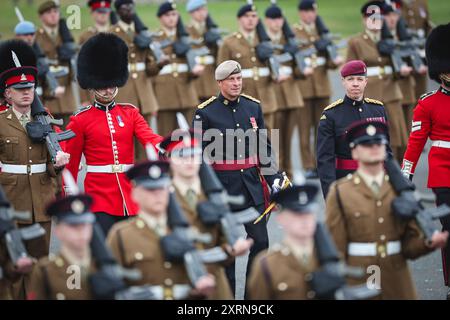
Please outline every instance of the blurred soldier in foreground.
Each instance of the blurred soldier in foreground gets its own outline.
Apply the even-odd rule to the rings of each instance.
[[[326,201],[326,221],[337,247],[348,266],[360,266],[369,274],[361,280],[348,279],[348,284],[361,284],[370,283],[381,290],[380,299],[388,300],[395,299],[417,299],[417,295],[406,259],[415,259],[445,245],[448,237],[448,232],[434,232],[430,239],[425,239],[424,235],[414,219],[402,219],[393,208],[393,203],[399,195],[395,192],[393,184],[398,183],[384,172],[384,164],[386,157],[387,133],[388,129],[385,123],[372,120],[363,120],[352,125],[347,131],[346,139],[351,149],[352,157],[358,164],[358,169],[354,174],[350,174],[331,185]],[[370,275],[374,271],[369,272],[373,266],[377,266],[374,277],[367,282]]]

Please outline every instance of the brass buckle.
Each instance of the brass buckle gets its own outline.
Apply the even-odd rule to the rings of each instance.
[[[164,300],[172,300],[174,299],[173,292],[173,288],[171,287],[163,287],[163,288],[164,293],[163,291]]]
[[[137,67],[136,63],[131,63],[130,66],[130,72],[135,72],[137,71]]]
[[[387,249],[385,244],[378,244],[377,246],[377,250],[378,254],[382,257],[385,257],[387,253]]]
[[[379,67],[380,73],[380,75],[384,75],[385,73],[385,68],[383,67]]]
[[[27,173],[28,175],[32,175],[31,166],[32,165],[27,165]]]
[[[123,165],[121,164],[117,165],[112,165],[112,172],[115,173],[122,173],[123,171]]]

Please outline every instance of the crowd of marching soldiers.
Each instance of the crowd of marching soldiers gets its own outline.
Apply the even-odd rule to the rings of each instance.
[[[186,124],[192,120],[207,122],[215,104],[232,107],[236,118],[248,116],[247,126],[280,130],[279,168],[292,176],[291,141],[295,126],[299,127],[302,164],[306,178],[320,178],[327,201],[327,227],[316,220],[318,187],[307,183],[293,185],[278,173],[272,175],[270,200],[281,209],[276,219],[286,232],[283,243],[265,252],[269,242],[250,254],[245,297],[255,299],[412,299],[417,297],[405,259],[413,259],[445,246],[449,233],[433,229],[421,204],[409,196],[414,186],[406,180],[393,158],[402,162],[411,129],[415,131],[412,106],[426,90],[428,68],[424,60],[425,40],[431,29],[426,1],[370,1],[360,8],[365,30],[345,43],[338,43],[319,14],[315,0],[301,0],[298,6],[299,22],[291,27],[274,0],[261,20],[251,0],[237,11],[238,31],[225,37],[208,13],[205,0],[188,0],[186,8],[193,20],[185,27],[173,1],[162,2],[157,13],[161,28],[152,34],[136,13],[133,0],[88,1],[95,24],[82,33],[77,45],[60,13],[57,1],[44,1],[37,10],[43,26],[38,29],[16,10],[20,21],[15,30],[17,40],[6,41],[0,45],[2,107],[0,138],[1,184],[0,207],[0,299],[233,299],[235,286],[226,266],[234,265],[234,259],[261,244],[250,225],[268,207],[266,190],[260,189],[265,201],[232,211],[231,183],[217,168],[201,161],[203,143]],[[356,100],[347,86],[346,97],[330,104],[331,86],[327,71],[341,67],[342,79],[365,77],[364,99]],[[382,266],[381,287],[368,288],[365,271],[371,265]],[[360,121],[344,125],[338,117],[347,118],[339,106],[348,104],[358,108]],[[78,189],[77,183],[82,155],[87,163],[84,193]],[[240,85],[236,100],[229,99],[229,89],[219,83],[231,79]],[[59,238],[60,250],[49,255],[50,233]],[[449,214],[445,205],[430,213],[435,219]],[[244,224],[250,238],[242,239],[237,229]],[[341,181],[337,170],[356,171]],[[337,144],[344,144],[347,157],[340,159]],[[253,167],[230,166],[223,171],[242,171]],[[267,183],[262,175],[250,177],[259,184]],[[148,126],[155,116],[158,135]],[[60,131],[57,119],[62,119],[65,131]],[[55,192],[66,196],[54,200]],[[365,208],[369,198],[374,208]],[[390,210],[397,198],[395,214]],[[346,58],[339,51],[346,46]],[[443,75],[450,71],[439,66]],[[378,117],[369,115],[379,109]],[[366,116],[362,110],[372,108]]]

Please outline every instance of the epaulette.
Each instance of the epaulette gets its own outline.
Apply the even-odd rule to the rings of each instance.
[[[216,96],[212,96],[212,97],[198,105],[197,107],[198,109],[202,109],[211,103],[216,99]]]
[[[125,107],[130,107],[136,109],[138,108],[134,105],[129,103],[118,103],[118,105]]]
[[[89,106],[85,106],[80,108],[72,114],[74,115],[72,116],[76,116],[83,112],[87,111],[88,110],[92,107],[90,104]]]
[[[343,103],[344,100],[343,99],[339,99],[337,100],[331,104],[326,107],[325,107],[324,111],[328,110],[338,105]]]
[[[364,101],[368,103],[378,104],[379,105],[383,105],[383,102],[382,102],[378,100],[369,98],[365,98]]]
[[[241,96],[242,96],[259,104],[260,104],[260,100],[257,99],[249,95],[245,94],[241,94]]]
[[[242,37],[242,34],[239,32],[235,32],[231,35],[234,36],[239,39],[243,38]]]
[[[438,90],[434,90],[429,92],[428,92],[421,95],[419,99],[419,100],[423,100],[436,93],[437,91]]]

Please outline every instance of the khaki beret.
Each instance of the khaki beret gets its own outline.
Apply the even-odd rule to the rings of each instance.
[[[38,7],[38,11],[39,15],[40,15],[51,9],[55,8],[59,8],[59,5],[54,1],[45,1]]]
[[[231,75],[234,74],[241,73],[241,68],[240,64],[236,61],[232,60],[227,60],[218,65],[215,71],[215,79],[218,81],[223,80],[227,78]]]

